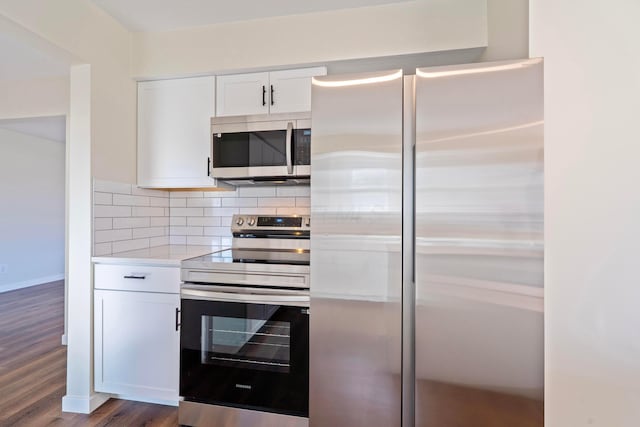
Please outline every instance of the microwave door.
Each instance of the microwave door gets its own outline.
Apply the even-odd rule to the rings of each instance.
[[[236,132],[218,133],[213,133],[213,162],[212,175],[216,178],[244,178],[261,177],[284,176],[288,174],[287,161],[287,155],[289,150],[287,142],[287,129],[278,129],[276,130],[249,130]]]

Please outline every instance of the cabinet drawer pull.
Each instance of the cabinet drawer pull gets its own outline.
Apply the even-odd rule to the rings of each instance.
[[[137,279],[142,280],[146,279],[146,275],[132,274],[130,275],[126,275],[125,274],[124,279]]]
[[[265,106],[266,104],[266,88],[263,84],[262,89],[262,105]]]

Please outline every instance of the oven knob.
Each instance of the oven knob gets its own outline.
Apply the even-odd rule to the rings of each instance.
[[[238,217],[236,221],[236,225],[238,226],[242,226],[244,223],[244,218],[240,217]]]
[[[249,218],[248,221],[248,225],[250,226],[254,226],[256,222],[256,219],[254,218]]]
[[[306,227],[310,227],[310,217],[307,217],[305,223]]]

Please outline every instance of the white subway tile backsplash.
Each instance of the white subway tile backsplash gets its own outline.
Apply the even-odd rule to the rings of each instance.
[[[147,196],[122,195],[119,194],[113,194],[113,205],[138,206],[149,206],[149,197]]]
[[[169,244],[205,245],[214,248],[229,247],[232,242],[230,227],[233,214],[261,215],[292,214],[307,215],[310,210],[310,188],[306,186],[287,186],[241,187],[231,191],[172,191],[141,189],[134,185],[95,180],[94,185],[94,254],[106,255],[123,251]]]
[[[280,215],[309,215],[311,210],[307,207],[280,207],[278,208],[277,209],[277,214]]]
[[[291,207],[295,206],[295,198],[291,197],[285,198],[287,197],[274,197],[272,198],[262,198],[258,200],[258,206],[263,207]]]
[[[94,256],[109,255],[113,253],[167,244],[169,240],[169,217],[167,211],[169,204],[169,192],[149,189],[141,189],[133,185],[99,180],[94,180]]]
[[[205,236],[187,236],[186,241],[186,245],[194,245],[217,246],[221,246],[221,237]]]
[[[239,213],[239,209],[237,208],[204,208],[204,216],[231,216],[234,214]]]
[[[252,215],[275,215],[276,213],[276,208],[274,207],[263,207],[259,208],[255,207],[253,208],[241,208],[239,213],[241,214]]]
[[[203,208],[170,208],[170,216],[203,216]]]
[[[136,239],[134,240],[128,240],[113,242],[112,247],[113,253],[116,253],[125,251],[141,249],[150,247],[150,243],[149,239]]]
[[[169,244],[174,245],[186,245],[186,236],[182,235],[178,235],[174,236],[175,235],[170,235],[169,238]]]
[[[202,198],[203,196],[203,192],[201,191],[171,191],[170,194],[170,198]]]
[[[172,226],[185,226],[187,225],[187,221],[186,217],[180,217],[172,216],[170,217],[169,218],[169,225]]]
[[[97,192],[113,193],[120,194],[132,194],[132,186],[131,184],[99,180],[94,180],[94,191]]]
[[[238,191],[238,197],[242,198],[249,197],[276,197],[276,187],[241,187]]]
[[[171,198],[170,201],[169,206],[171,207],[175,207],[182,208],[186,207],[186,198]]]
[[[296,197],[295,202],[296,207],[309,207],[310,205],[310,198],[306,197]]]
[[[132,238],[132,229],[119,229],[117,230],[101,230],[95,231],[94,240],[95,243],[111,242],[125,240]]]
[[[156,207],[169,207],[169,198],[151,197],[149,197],[149,206]]]
[[[155,197],[162,198],[169,198],[169,191],[158,190],[152,189],[140,188],[134,185],[133,184],[131,194],[136,195]]]
[[[124,228],[133,228],[150,227],[150,221],[148,217],[128,217],[126,218],[113,218],[113,228],[117,229]]]
[[[230,228],[228,227],[223,227],[219,226],[221,227],[204,227],[204,235],[207,236],[220,236],[220,237],[224,236],[229,237],[231,236]]]
[[[123,206],[111,206],[101,205],[95,206],[94,204],[94,217],[98,218],[103,217],[109,217],[113,218],[116,217],[131,217],[131,207]]]
[[[186,199],[187,203],[187,207],[217,207],[221,206],[221,200],[223,199],[218,198],[189,198],[191,199]],[[227,199],[229,200],[235,200],[237,199]]]
[[[132,237],[135,239],[143,238],[160,237],[165,235],[165,227],[149,227],[147,228],[138,228],[132,230]]]
[[[204,199],[205,198],[223,198],[234,197],[238,197],[238,189],[232,189],[234,190],[226,191],[213,191],[203,192]]]
[[[95,191],[93,200],[94,204],[99,205],[112,205],[113,194],[111,193],[96,192]]]
[[[149,240],[149,247],[153,247],[165,245],[169,245],[170,243],[170,237],[169,235],[165,235],[163,236],[155,237],[151,237]]]
[[[310,197],[310,186],[283,186],[277,188],[276,196],[281,197]]]
[[[258,203],[258,199],[255,197],[250,197],[246,198],[228,198],[222,199],[222,207],[257,207]]]
[[[172,226],[174,227],[170,227],[169,232],[170,235],[191,235],[202,236],[203,234],[203,227],[192,227],[188,226],[180,227]]]
[[[103,243],[96,243],[94,249],[94,256],[110,255],[112,252],[112,243],[110,242],[107,242]]]
[[[150,217],[149,225],[152,227],[166,227],[170,225],[170,218],[168,217]]]
[[[221,217],[187,217],[186,220],[186,224],[190,226],[220,226],[221,222]]]
[[[154,207],[132,207],[132,216],[137,217],[165,216],[165,212],[164,208]]]
[[[94,230],[108,230],[113,228],[113,219],[111,218],[95,218],[94,221]]]

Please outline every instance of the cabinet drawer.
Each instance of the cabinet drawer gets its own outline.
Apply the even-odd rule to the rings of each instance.
[[[94,287],[97,289],[153,292],[168,293],[179,293],[180,283],[180,271],[179,267],[163,267],[139,265],[122,265],[96,264],[94,268]]]

